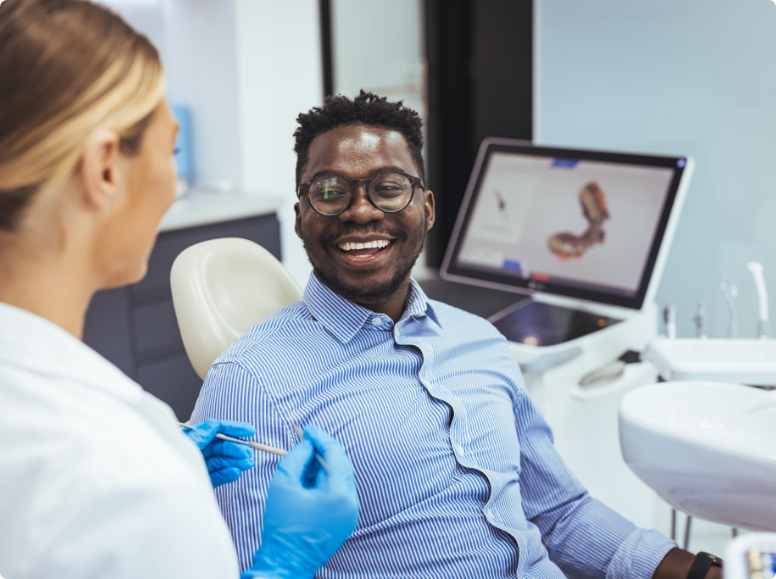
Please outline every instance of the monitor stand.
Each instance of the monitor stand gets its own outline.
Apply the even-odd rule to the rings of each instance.
[[[621,322],[623,320],[598,314],[551,304],[528,298],[488,318],[509,341],[528,346],[540,346],[544,347],[559,345],[596,332]]]

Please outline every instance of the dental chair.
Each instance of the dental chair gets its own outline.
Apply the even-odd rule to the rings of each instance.
[[[302,291],[280,262],[264,248],[249,240],[238,238],[223,238],[198,243],[186,249],[176,258],[171,271],[171,285],[174,308],[186,353],[197,374],[204,380],[211,365],[220,354],[245,332],[268,317],[277,310],[302,299]]]

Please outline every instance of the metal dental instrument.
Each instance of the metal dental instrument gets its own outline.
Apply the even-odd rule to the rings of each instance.
[[[582,387],[590,386],[598,382],[608,380],[613,380],[623,375],[625,370],[625,365],[642,362],[640,353],[632,350],[628,350],[621,355],[618,359],[599,368],[587,374],[580,379],[579,384]]]
[[[225,435],[218,433],[220,434],[216,434],[216,438],[245,445],[255,449],[274,454],[279,456],[283,456],[287,454],[287,451],[258,443],[250,441],[243,440]],[[188,423],[179,423],[182,428],[192,429],[195,427]]]
[[[216,434],[216,438],[245,445],[255,449],[281,456],[285,456],[288,451],[283,450],[259,443],[243,440],[218,433]],[[330,475],[333,475],[328,465],[320,455],[316,452],[314,456],[323,469]],[[294,425],[294,428],[299,439],[304,440],[304,434],[302,430],[299,426]],[[182,428],[192,429],[195,427],[188,423],[178,423]]]
[[[332,473],[329,467],[322,457],[316,452],[314,456],[322,468],[323,468],[331,477]],[[305,439],[304,432],[299,426],[295,425],[294,426],[295,431],[300,441]]]
[[[676,339],[676,310],[673,305],[669,305],[664,308],[663,312],[665,332],[668,339]]]
[[[693,320],[696,326],[696,338],[701,339],[707,339],[706,330],[706,317],[705,304],[701,301],[698,305],[698,309],[696,315]]]
[[[729,278],[724,278],[720,284],[720,288],[729,310],[729,321],[727,338],[732,339],[737,338],[737,314],[734,299],[738,294],[737,288],[734,282]]]
[[[761,263],[757,262],[750,262],[746,265],[753,275],[758,295],[759,305],[759,311],[757,331],[757,338],[762,339],[768,339],[769,335],[768,320],[769,322],[768,307],[768,298],[763,273],[763,267]]]

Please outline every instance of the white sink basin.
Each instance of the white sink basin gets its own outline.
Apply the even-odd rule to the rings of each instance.
[[[637,389],[626,396],[621,403],[619,417],[620,439],[624,460],[637,475],[671,505],[691,515],[740,528],[776,531],[776,403],[776,393],[766,393],[753,387],[715,382],[666,382]],[[744,408],[757,408],[749,413]]]

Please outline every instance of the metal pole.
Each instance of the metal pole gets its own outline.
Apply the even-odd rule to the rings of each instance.
[[[689,546],[691,527],[692,518],[689,514],[687,516],[684,539],[684,544],[683,548],[686,550],[689,550]]]
[[[671,539],[675,541],[676,539],[676,528],[677,516],[677,512],[675,508],[672,508],[671,513]]]

